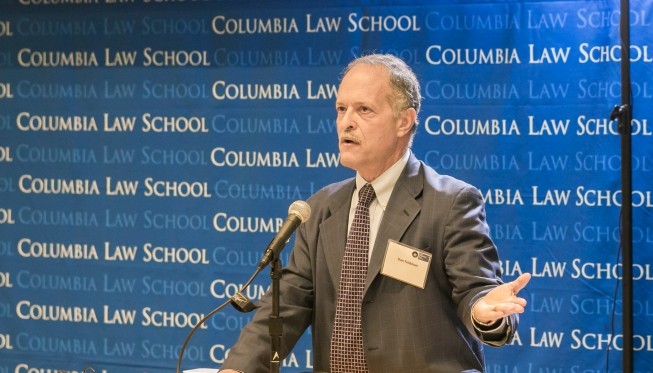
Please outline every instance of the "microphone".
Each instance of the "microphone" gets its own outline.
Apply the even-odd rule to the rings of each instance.
[[[275,236],[268,245],[264,254],[258,265],[258,270],[262,269],[270,263],[273,258],[277,257],[288,241],[293,232],[298,228],[300,224],[305,222],[310,218],[311,210],[310,206],[304,201],[299,200],[292,203],[289,208],[287,217],[278,233]]]

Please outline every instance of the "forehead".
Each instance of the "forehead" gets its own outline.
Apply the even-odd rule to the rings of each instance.
[[[338,101],[349,99],[368,99],[366,100],[386,98],[391,94],[392,90],[389,81],[389,74],[386,68],[382,66],[371,65],[367,64],[360,64],[351,68],[342,79],[338,92]]]

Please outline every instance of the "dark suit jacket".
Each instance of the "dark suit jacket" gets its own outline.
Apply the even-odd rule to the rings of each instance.
[[[362,308],[362,324],[366,357],[370,373],[485,371],[481,340],[499,346],[512,338],[518,319],[512,315],[499,337],[489,340],[473,328],[470,315],[471,306],[488,291],[501,283],[497,250],[489,236],[482,197],[476,188],[450,177],[441,175],[411,156],[394,188],[379,229],[369,266]],[[284,320],[282,350],[287,355],[308,326],[312,326],[314,370],[329,372],[329,352],[342,259],[346,240],[349,209],[355,182],[353,178],[323,188],[308,200],[312,210],[311,218],[298,229],[294,247],[281,282],[281,315]],[[270,347],[267,323],[271,305],[267,295],[261,301],[261,307],[251,323],[245,327],[223,366],[251,373],[268,372]],[[432,260],[424,290],[379,274],[380,270],[389,238],[432,253]]]

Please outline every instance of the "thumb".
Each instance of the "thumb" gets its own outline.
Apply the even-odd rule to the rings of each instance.
[[[511,288],[514,295],[515,294],[516,295],[520,291],[527,285],[531,278],[531,274],[529,273],[525,273],[521,275],[516,279],[510,283]]]

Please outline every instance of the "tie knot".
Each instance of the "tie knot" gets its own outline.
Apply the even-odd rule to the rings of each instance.
[[[375,197],[375,192],[371,184],[367,183],[360,189],[359,194],[359,200],[358,204],[366,207],[370,207],[369,206]]]

